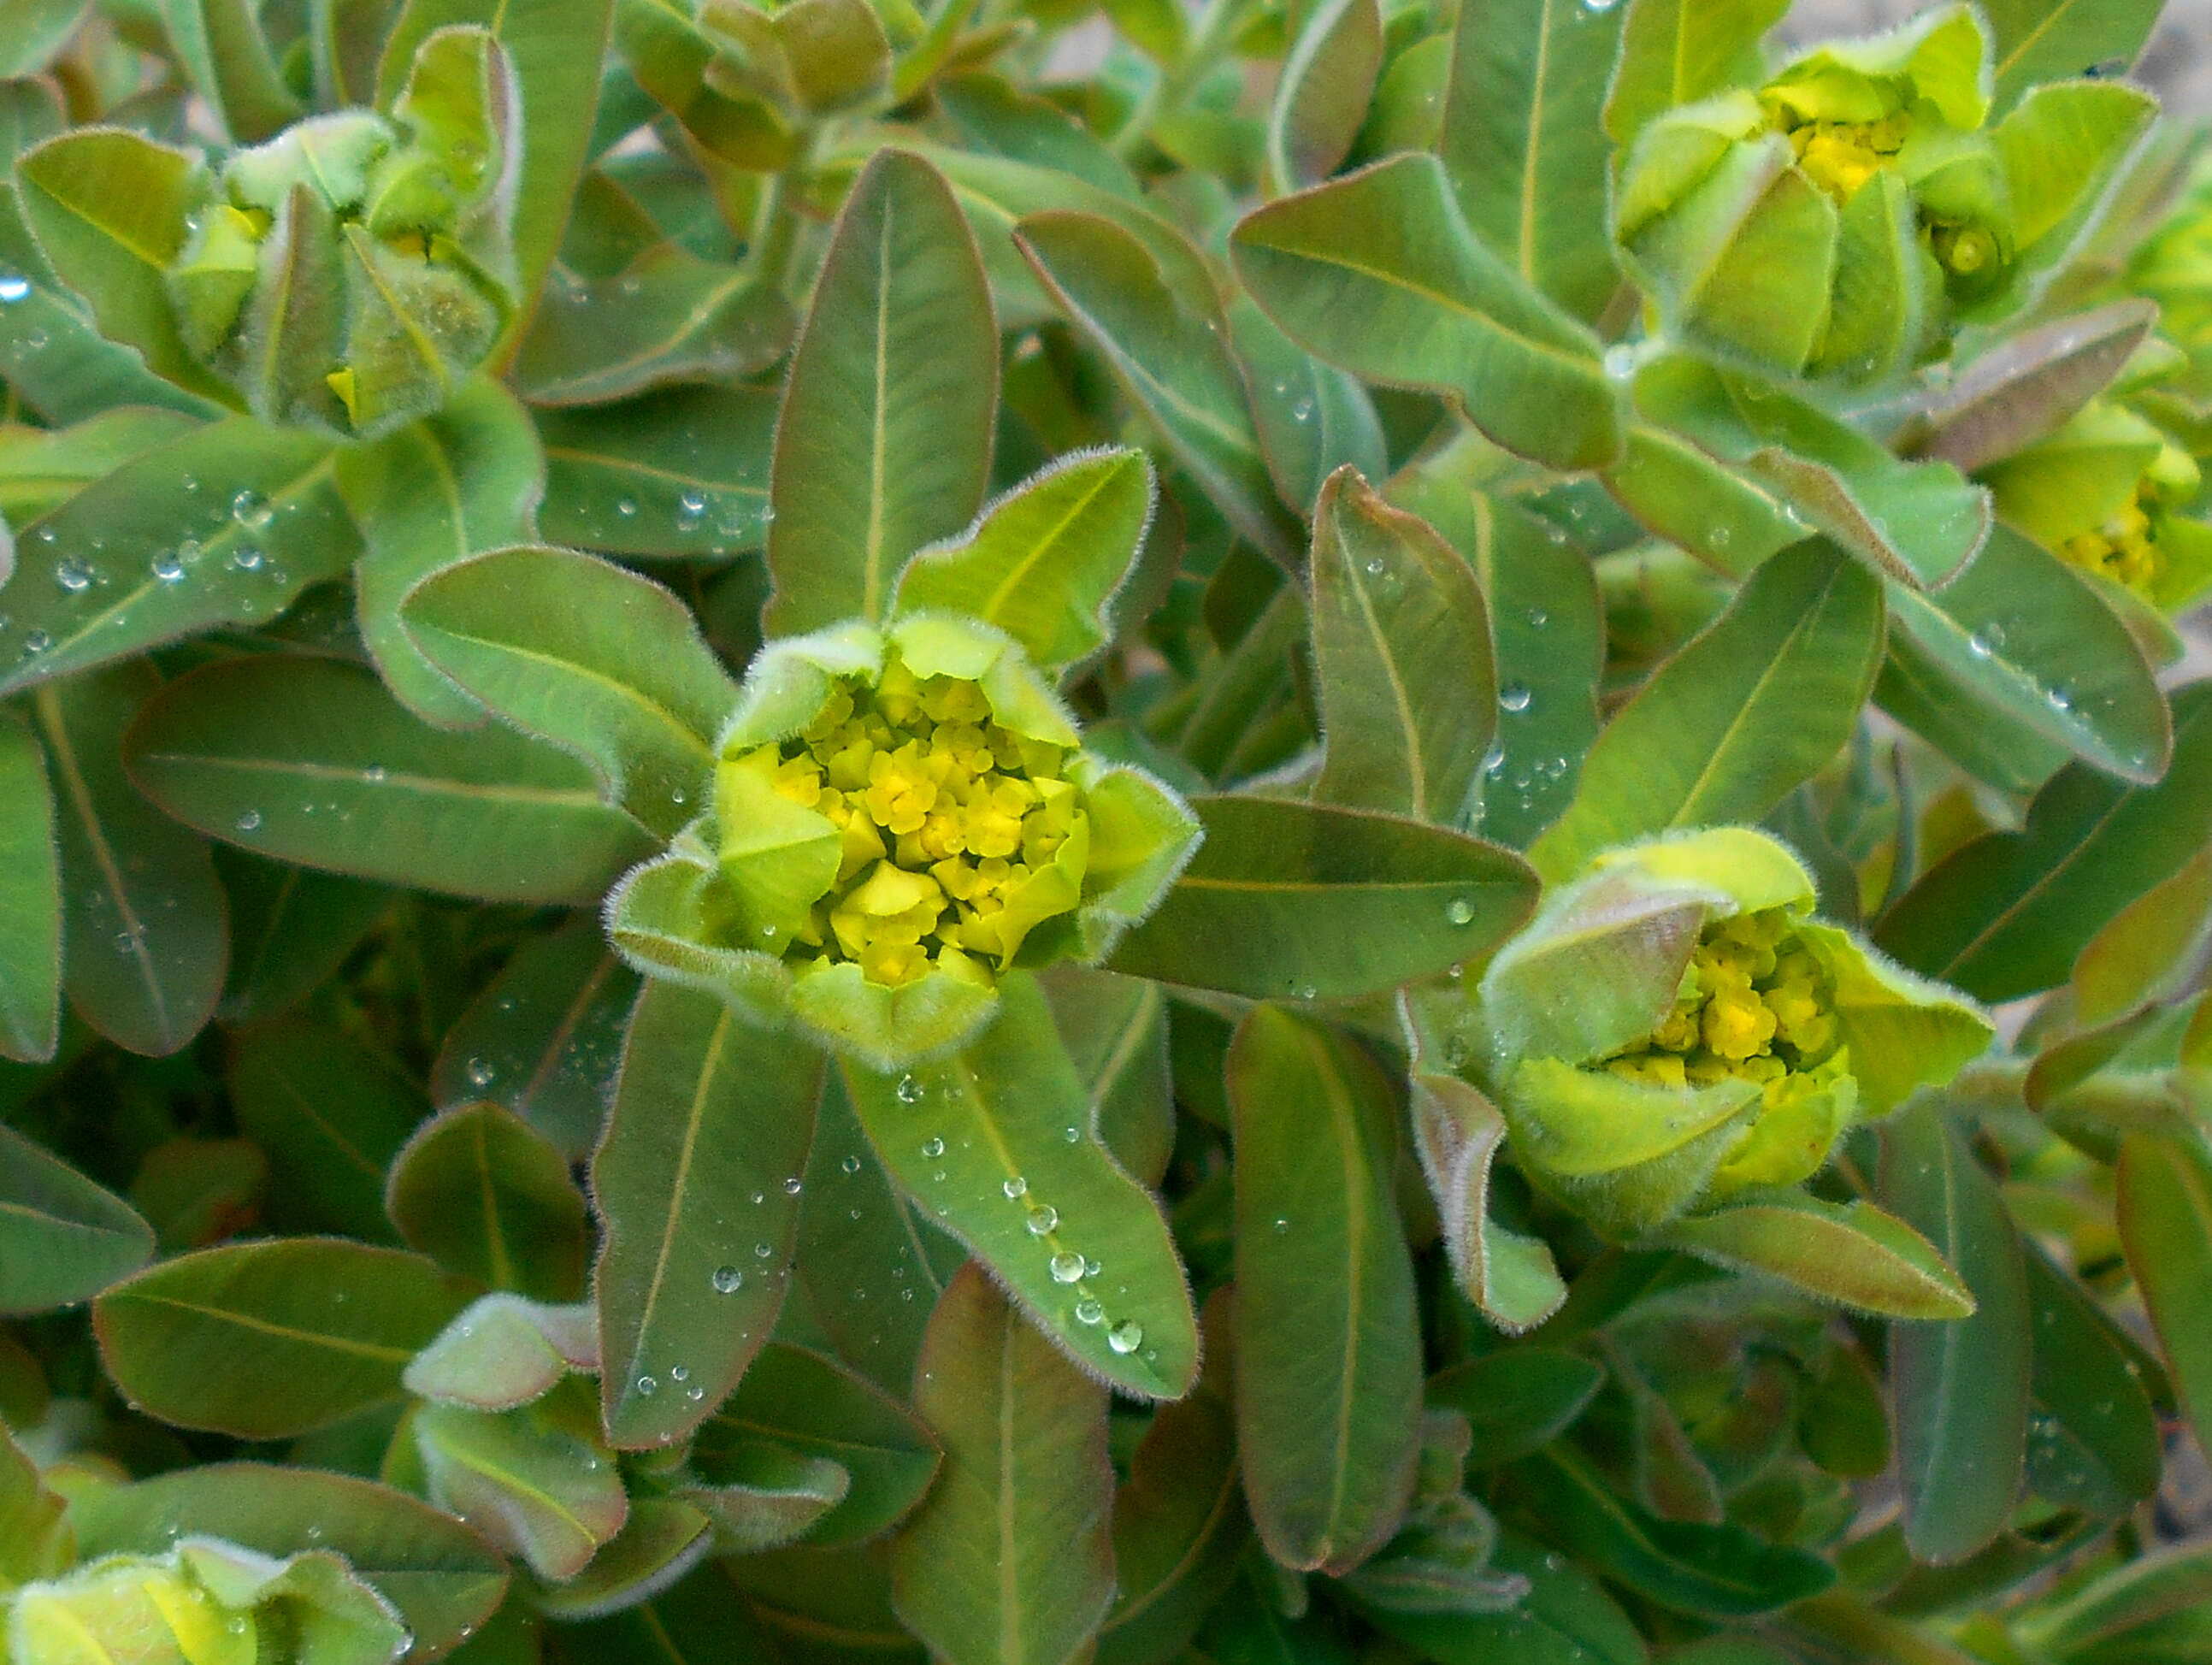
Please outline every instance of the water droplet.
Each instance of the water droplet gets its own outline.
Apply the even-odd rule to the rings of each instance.
[[[943,1155],[946,1147],[943,1138],[933,1136],[924,1142],[921,1148],[922,1155],[927,1158],[933,1159]]]
[[[1528,608],[1526,616],[1528,624],[1533,628],[1541,629],[1548,623],[1548,612],[1545,608],[1539,606]]]
[[[1279,1235],[1287,1234],[1290,1229],[1290,1220],[1285,1217],[1277,1217],[1273,1223],[1273,1229]]]
[[[1369,575],[1379,577],[1386,571],[1385,562],[1379,557],[1374,557],[1364,562],[1364,570]]]
[[[1079,1282],[1085,1274],[1085,1261],[1082,1255],[1070,1251],[1063,1251],[1054,1255],[1050,1262],[1050,1274],[1056,1284],[1071,1285]]]
[[[773,1256],[775,1251],[772,1244],[765,1241],[762,1241],[756,1243],[754,1250],[757,1258],[765,1260]]]
[[[185,575],[185,565],[176,552],[164,552],[153,556],[150,564],[151,574],[159,580],[165,583],[173,583],[180,580]]]
[[[1316,1000],[1318,994],[1317,986],[1309,982],[1299,987],[1297,993],[1300,999],[1310,1001]]]
[[[479,1056],[471,1056],[464,1066],[466,1078],[471,1085],[480,1089],[488,1087],[496,1076],[495,1067],[488,1060]]]
[[[678,1384],[686,1382],[690,1376],[689,1368],[680,1364],[672,1367],[669,1372],[670,1380]]]
[[[640,1396],[646,1397],[651,1396],[658,1391],[659,1384],[656,1379],[650,1376],[641,1376],[636,1379],[635,1390]]]
[[[695,1403],[702,1402],[705,1395],[703,1387],[694,1386],[686,1389],[684,1396],[689,1402]]]
[[[1095,1298],[1086,1297],[1079,1301],[1073,1310],[1073,1315],[1079,1322],[1087,1325],[1096,1325],[1103,1322],[1104,1316],[1103,1305]]]
[[[617,514],[623,519],[633,519],[638,513],[638,506],[635,500],[628,497],[624,497],[618,500],[615,505]]]
[[[1079,1141],[1081,1136],[1079,1129],[1074,1126],[1067,1126],[1063,1132],[1064,1142],[1073,1145]]]
[[[743,1286],[744,1274],[738,1267],[732,1265],[725,1265],[716,1269],[711,1279],[712,1285],[717,1292],[726,1295],[734,1293]]]
[[[258,532],[266,529],[274,519],[274,510],[260,495],[250,489],[244,489],[235,494],[231,503],[231,515],[235,523],[243,527]]]
[[[363,771],[363,779],[370,784],[382,784],[388,779],[387,769],[381,765],[369,765]],[[511,1008],[502,1004],[503,1010]]]
[[[1029,1210],[1026,1223],[1030,1235],[1042,1237],[1052,1232],[1060,1222],[1057,1210],[1049,1205],[1035,1205]]]
[[[231,565],[241,571],[252,572],[259,569],[264,561],[264,552],[256,545],[242,544],[232,553]]]
[[[138,939],[136,933],[128,930],[117,933],[114,941],[114,947],[118,955],[129,955],[138,946]]]
[[[895,1095],[900,1103],[909,1105],[918,1103],[923,1097],[925,1091],[921,1083],[911,1074],[904,1074],[900,1078],[895,1087]]]
[[[54,572],[55,581],[61,589],[70,593],[81,593],[91,586],[95,575],[93,569],[85,562],[73,556],[57,564]]]
[[[17,272],[0,273],[0,305],[11,305],[21,301],[27,297],[32,290],[28,279]]]
[[[1002,1189],[1007,1199],[1018,1199],[1027,1194],[1028,1185],[1024,1177],[1017,1176],[1003,1181]]]
[[[1314,413],[1314,402],[1310,398],[1300,398],[1293,404],[1291,414],[1295,422],[1304,423],[1310,420]]]
[[[1144,1334],[1141,1326],[1133,1321],[1125,1320],[1113,1327],[1108,1335],[1109,1346],[1115,1353],[1125,1355],[1134,1352],[1143,1344]]]
[[[707,498],[697,491],[686,491],[678,498],[678,528],[685,531],[695,526],[705,514],[708,506]]]
[[[1993,656],[1996,646],[1989,629],[1985,628],[1975,631],[1969,637],[1967,645],[1970,653],[1977,659],[1987,660]]]
[[[1638,353],[1634,348],[1626,343],[1618,343],[1607,349],[1602,358],[1603,368],[1607,376],[1617,380],[1626,380],[1633,375],[1638,364]]]
[[[862,1165],[860,1158],[856,1154],[848,1154],[842,1162],[840,1165],[842,1171],[848,1175],[858,1174]]]
[[[1501,686],[1498,694],[1498,703],[1503,709],[1510,713],[1518,714],[1526,712],[1531,705],[1533,697],[1532,692],[1524,684],[1509,683]]]
[[[251,833],[258,829],[262,824],[262,816],[258,811],[249,809],[239,816],[235,825],[240,832]]]
[[[2070,712],[2073,708],[2073,698],[2064,688],[2055,686],[2047,690],[2045,696],[2048,703],[2055,711],[2062,713]]]
[[[1446,918],[1451,925],[1462,927],[1472,923],[1475,910],[1471,901],[1465,897],[1455,897],[1448,903],[1445,909]]]
[[[783,1184],[783,1188],[787,1194],[795,1196],[802,1193],[803,1182],[799,1177],[794,1176],[787,1178]]]

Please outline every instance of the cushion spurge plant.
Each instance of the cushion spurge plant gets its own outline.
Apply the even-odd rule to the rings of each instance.
[[[2212,691],[2197,677],[2212,552],[2212,156],[2131,75],[2158,0],[1936,3],[1866,39],[1824,39],[1783,0],[131,0],[0,3],[0,1665],[2212,1665],[2212,1526],[2197,1485],[2212,1419]]]

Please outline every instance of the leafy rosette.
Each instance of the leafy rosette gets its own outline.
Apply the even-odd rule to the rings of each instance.
[[[2141,91],[2102,80],[2039,86],[1994,124],[1992,52],[1980,20],[1968,6],[1936,8],[1887,34],[1811,49],[1756,87],[1742,85],[1657,113],[1638,131],[1622,161],[1615,198],[1616,234],[1634,272],[1683,332],[1785,368],[1857,383],[1910,370],[1955,322],[1985,322],[2015,310],[2073,244],[2155,106]]]
[[[1966,998],[1891,964],[1850,932],[1813,918],[1814,886],[1802,865],[1777,841],[1749,829],[1716,829],[1610,851],[1551,899],[1528,928],[1498,953],[1458,1017],[1449,1052],[1502,1111],[1516,1160],[1531,1181],[1617,1241],[1641,1241],[1677,1218],[1808,1180],[1855,1122],[1891,1112],[1918,1087],[1944,1084],[1986,1048],[1995,1029]]]
[[[711,988],[763,1022],[788,1016],[834,1048],[887,1069],[942,1052],[970,1037],[995,1011],[1000,972],[1061,961],[1095,963],[1158,902],[1198,843],[1200,825],[1179,797],[1146,772],[1087,752],[1073,718],[1012,635],[971,616],[927,611],[896,616],[882,628],[859,620],[771,643],[753,663],[741,702],[721,738],[712,811],[679,835],[669,854],[627,879],[609,904],[613,939],[643,969]]]
[[[264,420],[374,437],[437,407],[489,353],[514,308],[510,231],[515,155],[507,137],[517,100],[505,55],[484,29],[453,27],[425,40],[391,118],[361,109],[311,118],[231,158],[198,210],[166,279],[183,340],[210,367],[233,383]]]
[[[94,1561],[60,1578],[24,1585],[0,1603],[5,1620],[0,1656],[27,1665],[130,1660],[135,1665],[275,1665],[278,1662],[312,1661],[317,1665],[389,1665],[407,1652],[412,1639],[394,1607],[331,1553],[312,1552],[278,1560],[216,1539],[193,1537],[160,1558],[124,1555]]]

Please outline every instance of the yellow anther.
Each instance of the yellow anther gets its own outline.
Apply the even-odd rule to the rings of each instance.
[[[779,795],[803,808],[817,808],[823,794],[823,775],[820,766],[807,756],[781,761],[776,767],[774,782],[775,789]]]
[[[1620,1078],[1644,1085],[1680,1089],[1687,1085],[1683,1059],[1670,1054],[1646,1054],[1612,1060],[1605,1067]]]
[[[1750,988],[1725,987],[1717,991],[1701,1017],[1702,1038],[1709,1049],[1723,1059],[1741,1061],[1765,1050],[1776,1032],[1777,1017]]]

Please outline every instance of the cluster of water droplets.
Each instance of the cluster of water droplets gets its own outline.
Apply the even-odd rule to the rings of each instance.
[[[1060,1235],[1065,1222],[1058,1207],[1033,1195],[1027,1177],[1016,1173],[1000,1181],[1002,1198],[1022,1209],[1024,1229],[1048,1253],[1047,1272],[1052,1282],[1076,1296],[1072,1312],[1077,1324],[1091,1328],[1103,1328],[1107,1346],[1118,1356],[1135,1353],[1145,1343],[1143,1325],[1133,1318],[1110,1319],[1096,1283],[1104,1271],[1101,1262],[1064,1243]],[[895,1083],[894,1094],[903,1103],[915,1106],[927,1098],[927,1087],[912,1074],[904,1074]],[[943,1135],[931,1134],[918,1147],[924,1159],[935,1162],[945,1156],[948,1147]],[[939,1167],[930,1174],[933,1183],[943,1183],[949,1177],[947,1170]],[[1073,1126],[1065,1130],[1067,1143],[1079,1142],[1081,1130]]]

